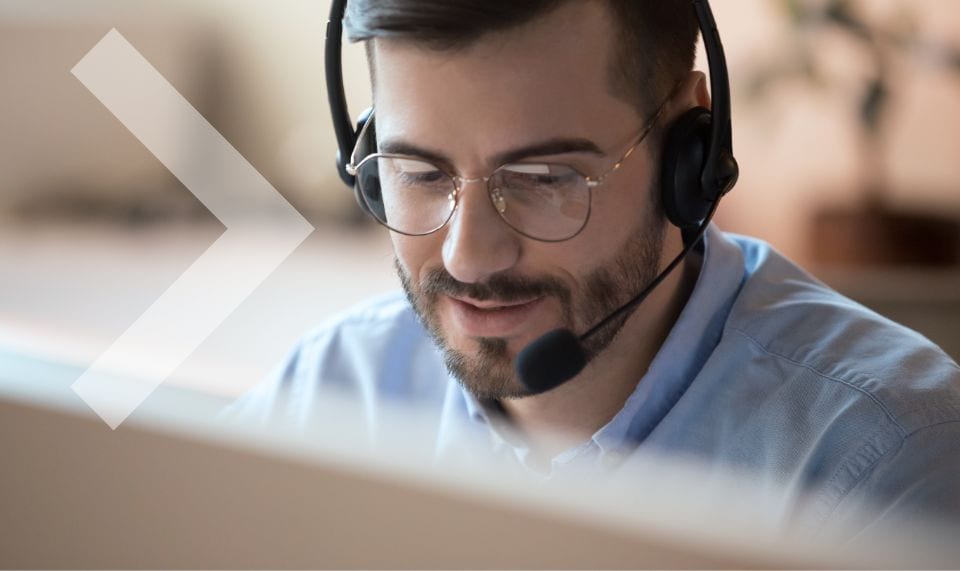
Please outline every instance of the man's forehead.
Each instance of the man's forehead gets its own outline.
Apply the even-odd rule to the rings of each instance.
[[[376,72],[374,95],[376,107],[389,115],[404,114],[407,106],[430,106],[430,111],[439,112],[455,109],[460,113],[497,114],[495,106],[505,111],[529,111],[530,104],[535,104],[547,112],[564,113],[551,119],[576,120],[571,115],[590,111],[589,106],[616,104],[610,96],[608,66],[612,44],[607,15],[598,2],[573,2],[549,15],[518,28],[482,37],[468,46],[456,49],[437,50],[404,38],[380,38],[373,40],[370,49]],[[570,33],[556,33],[565,29]]]

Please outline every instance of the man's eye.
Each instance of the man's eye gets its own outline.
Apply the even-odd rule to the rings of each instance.
[[[392,159],[393,171],[396,179],[406,185],[432,185],[446,180],[446,175],[432,164],[421,161],[410,159]]]
[[[409,184],[431,184],[439,182],[443,180],[445,176],[441,171],[433,170],[434,171],[406,172],[400,173],[403,180]]]
[[[543,189],[561,186],[567,184],[570,177],[567,172],[552,169],[547,165],[512,165],[502,171],[503,180],[508,185],[515,188],[539,188]]]
[[[524,175],[523,181],[533,185],[542,186],[553,186],[561,184],[563,180],[562,177],[551,175]]]

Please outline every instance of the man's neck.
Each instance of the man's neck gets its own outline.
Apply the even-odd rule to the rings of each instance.
[[[572,445],[587,440],[619,412],[642,378],[677,320],[695,285],[701,264],[701,255],[692,253],[682,265],[663,281],[630,316],[613,342],[574,379],[548,392],[535,396],[503,401],[501,405],[513,426],[524,435],[539,454],[552,457]]]

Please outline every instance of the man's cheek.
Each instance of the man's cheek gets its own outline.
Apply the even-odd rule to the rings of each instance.
[[[424,273],[428,266],[440,264],[440,252],[443,230],[426,236],[406,236],[391,232],[391,237],[395,258],[407,271],[414,279],[419,279]]]

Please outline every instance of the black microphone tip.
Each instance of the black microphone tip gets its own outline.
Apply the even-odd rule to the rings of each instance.
[[[539,394],[550,390],[579,374],[589,361],[587,355],[577,336],[568,329],[555,329],[540,337],[521,351],[516,359],[515,368],[522,384],[532,394]]]

